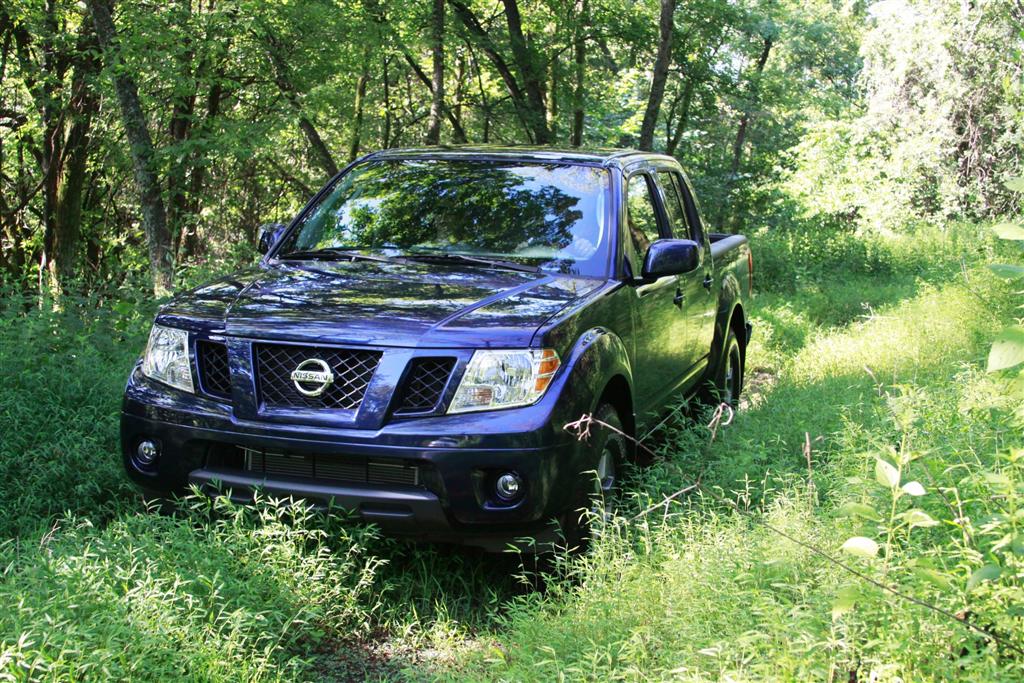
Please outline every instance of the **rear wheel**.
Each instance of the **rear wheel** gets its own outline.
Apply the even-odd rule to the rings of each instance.
[[[720,386],[720,401],[727,404],[731,407],[736,408],[743,388],[743,362],[740,344],[734,332],[730,330],[726,343]]]
[[[593,415],[595,422],[591,427],[590,444],[595,454],[593,468],[582,474],[576,505],[566,513],[562,524],[568,546],[585,549],[592,537],[595,522],[599,525],[611,517],[618,488],[620,470],[628,452],[626,439],[621,433],[623,429],[622,422],[616,409],[611,404],[601,404]]]
[[[725,403],[734,408],[738,407],[739,398],[742,391],[744,374],[742,348],[734,331],[730,328],[726,337],[722,355],[712,378],[708,381],[705,390],[701,392],[702,402],[710,406],[716,406],[721,403]]]

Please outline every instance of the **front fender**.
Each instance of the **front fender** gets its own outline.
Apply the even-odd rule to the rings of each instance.
[[[624,423],[629,426],[635,424],[635,417],[632,413],[633,400],[632,391],[632,370],[629,355],[623,342],[617,335],[605,328],[597,327],[587,331],[577,339],[567,359],[568,372],[559,397],[558,406],[552,417],[558,428],[596,411],[606,387],[617,378],[622,378],[616,384],[621,390],[629,392],[629,396],[616,396],[615,401]],[[568,453],[569,459],[566,475],[572,478],[565,484],[575,486],[580,482],[579,473],[591,470],[596,466],[596,453],[583,443]],[[628,414],[621,414],[622,410],[628,410]]]
[[[632,370],[628,353],[624,344],[618,336],[606,328],[598,327],[589,330],[579,337],[573,347],[568,359],[569,373],[562,391],[563,403],[576,420],[582,413],[594,412],[605,388],[614,377],[621,376],[625,379],[628,386],[632,387]],[[632,395],[628,402],[632,404]]]

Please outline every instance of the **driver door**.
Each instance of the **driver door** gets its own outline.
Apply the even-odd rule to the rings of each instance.
[[[704,239],[703,227],[698,220],[692,220],[696,215],[689,202],[689,196],[678,171],[658,168],[657,175],[667,216],[676,239],[692,239],[698,244],[701,253],[700,264],[695,270],[678,276],[683,296],[682,308],[686,321],[686,349],[687,366],[695,378],[701,376],[696,372],[705,366],[710,352],[717,307],[717,297],[713,289],[713,272],[712,261]]]
[[[667,395],[677,387],[689,366],[687,359],[686,319],[680,305],[682,292],[678,276],[666,276],[651,282],[636,282],[634,288],[636,299],[634,322],[635,367],[634,380],[638,402],[638,412],[644,413],[661,407]],[[626,183],[625,222],[627,243],[631,247],[630,266],[635,279],[639,279],[644,258],[651,242],[672,236],[656,187],[654,178],[646,172],[637,172],[629,176]]]

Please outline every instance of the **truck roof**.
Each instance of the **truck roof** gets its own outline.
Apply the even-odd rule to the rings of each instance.
[[[364,160],[379,159],[441,158],[461,159],[484,158],[488,159],[503,158],[515,160],[542,162],[582,163],[621,167],[632,161],[645,158],[658,159],[673,159],[667,155],[628,149],[598,148],[568,148],[537,146],[461,145],[446,146],[442,145],[433,147],[387,149],[367,155]]]

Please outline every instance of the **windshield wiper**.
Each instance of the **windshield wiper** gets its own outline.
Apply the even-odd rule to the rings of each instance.
[[[330,247],[320,249],[291,252],[277,257],[283,260],[300,260],[304,259],[323,260],[362,260],[386,263],[403,262],[402,258],[363,253],[352,248],[336,247]]]
[[[410,252],[405,255],[408,260],[428,260],[445,261],[467,263],[508,270],[531,273],[539,273],[543,271],[538,267],[509,261],[481,258],[458,253],[442,252],[431,253],[427,252]]]

